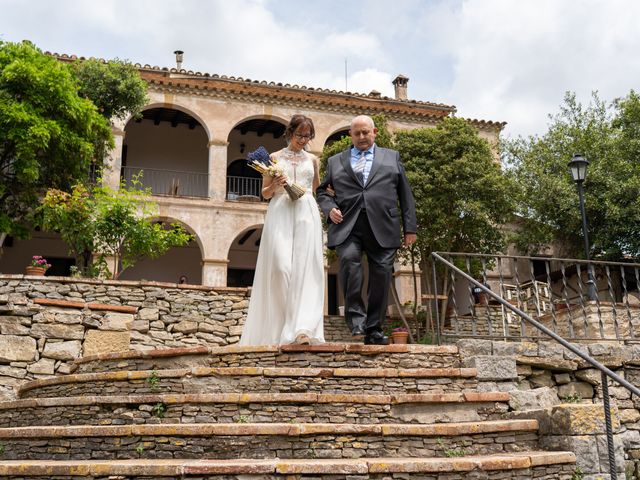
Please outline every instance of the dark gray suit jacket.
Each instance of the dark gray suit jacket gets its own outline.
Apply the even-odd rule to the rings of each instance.
[[[353,229],[360,212],[365,207],[371,228],[378,243],[385,248],[399,248],[402,242],[400,224],[402,223],[404,233],[416,233],[417,225],[414,199],[397,151],[376,146],[371,170],[365,186],[357,177],[350,164],[350,150],[346,150],[329,158],[326,176],[316,192],[318,202],[329,223],[328,236],[328,247],[333,248],[344,242]],[[329,218],[329,211],[335,207],[339,208],[343,216],[343,222],[335,225]],[[330,184],[335,191],[335,197],[330,195],[326,189]]]

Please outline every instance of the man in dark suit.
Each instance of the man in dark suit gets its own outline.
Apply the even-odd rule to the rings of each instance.
[[[340,259],[340,279],[345,299],[345,319],[354,336],[365,335],[364,344],[388,344],[388,338],[382,333],[382,324],[386,314],[388,295],[396,252],[401,244],[401,221],[404,234],[404,245],[409,247],[416,239],[417,223],[413,196],[397,151],[375,146],[376,129],[372,118],[363,115],[352,119],[350,131],[353,147],[328,159],[326,178],[317,190],[317,200],[329,223],[328,236],[328,247],[336,249]],[[369,270],[368,303],[366,308],[362,297],[363,273],[362,257],[363,253],[367,256]]]

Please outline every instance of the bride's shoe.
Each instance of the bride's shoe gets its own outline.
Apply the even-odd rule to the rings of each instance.
[[[310,345],[311,342],[309,337],[305,334],[298,334],[295,340],[295,344],[304,345]]]

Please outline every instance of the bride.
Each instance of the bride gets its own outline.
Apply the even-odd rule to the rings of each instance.
[[[324,342],[323,320],[324,300],[324,266],[322,248],[322,226],[318,207],[313,194],[319,183],[318,158],[305,151],[305,147],[314,136],[315,132],[312,120],[304,115],[293,115],[285,131],[285,137],[288,143],[286,148],[271,154],[271,159],[276,160],[285,175],[276,177],[263,176],[262,196],[270,200],[262,234],[247,317],[239,345],[291,344],[316,344]],[[297,200],[291,200],[283,188],[287,181],[296,183],[306,189],[305,194]]]

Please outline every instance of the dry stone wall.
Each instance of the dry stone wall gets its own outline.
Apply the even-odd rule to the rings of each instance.
[[[70,373],[74,360],[83,356],[129,350],[144,350],[169,347],[222,346],[238,343],[248,306],[249,294],[248,289],[192,286],[150,282],[107,281],[61,277],[28,278],[21,275],[0,275],[0,400],[14,398],[14,387],[28,380],[50,375]]]
[[[514,418],[536,418],[540,422],[541,444],[549,450],[567,449],[576,453],[578,466],[582,471],[606,475],[608,471],[608,455],[605,432],[601,373],[574,354],[555,342],[508,342],[472,339],[458,341],[463,366],[478,368],[478,380],[484,379],[479,388],[509,392],[511,399],[509,404]],[[614,450],[618,472],[626,474],[627,480],[639,480],[640,473],[640,399],[633,397],[627,389],[609,381],[614,439]],[[640,386],[640,345],[609,341],[576,345],[580,349],[636,386]]]

